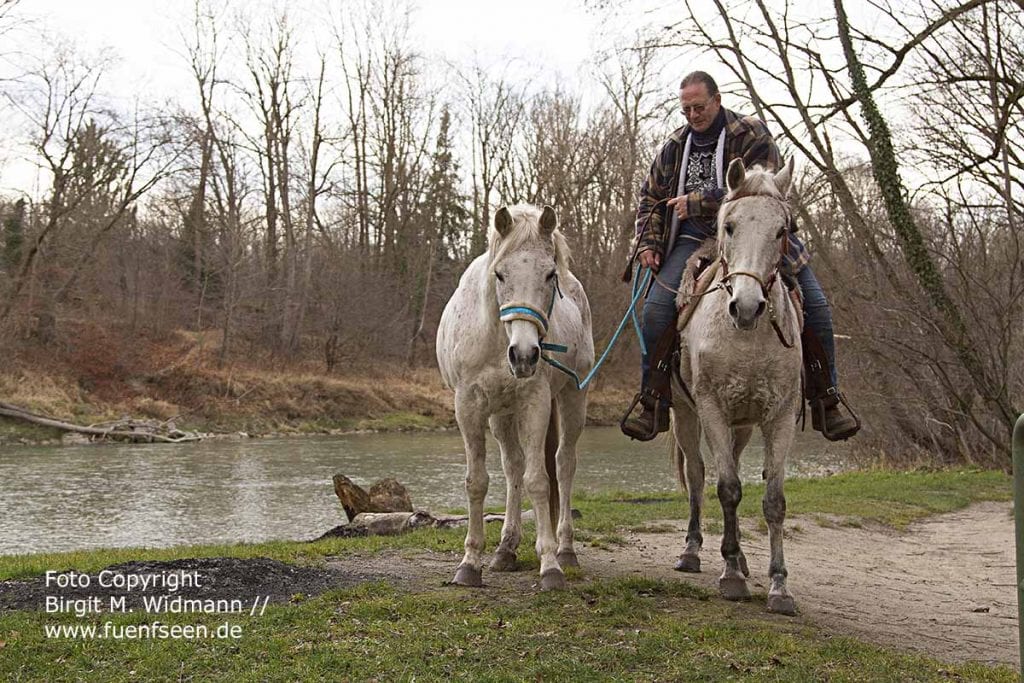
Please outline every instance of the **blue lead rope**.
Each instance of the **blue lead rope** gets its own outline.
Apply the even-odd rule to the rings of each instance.
[[[648,268],[643,269],[644,273],[642,279],[639,274],[642,267],[638,266],[637,273],[633,280],[632,297],[628,308],[606,348],[585,378],[581,380],[575,371],[545,354],[541,356],[543,360],[556,369],[570,376],[574,380],[578,390],[582,390],[588,385],[604,362],[621,335],[628,320],[632,321],[638,337],[642,354],[647,353],[636,310],[636,304],[645,291],[652,277],[652,271]],[[541,342],[540,346],[544,350],[559,353],[564,353],[568,351],[568,346],[545,342]]]

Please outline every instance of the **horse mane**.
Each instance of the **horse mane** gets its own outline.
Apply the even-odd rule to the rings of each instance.
[[[503,237],[492,225],[489,230],[488,243],[489,265],[492,269],[496,265],[509,253],[518,249],[528,242],[541,239],[540,226],[541,208],[528,204],[520,204],[508,207],[513,219],[513,225],[508,235]],[[554,248],[556,266],[561,277],[567,275],[570,250],[563,234],[556,227],[551,237]]]

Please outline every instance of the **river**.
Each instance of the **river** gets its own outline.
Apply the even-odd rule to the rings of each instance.
[[[463,484],[465,468],[461,437],[454,431],[244,440],[213,440],[190,444],[50,446],[11,446],[0,449],[0,554],[51,552],[90,548],[247,542],[312,538],[346,520],[333,491],[332,475],[341,472],[364,487],[390,475],[407,486],[415,507],[435,511],[466,506]],[[614,428],[588,428],[580,440],[576,490],[650,492],[674,490],[674,478],[663,439],[646,444],[629,441]],[[848,446],[829,443],[810,430],[798,435],[787,465],[788,476],[815,476],[848,468]],[[487,505],[503,504],[504,482],[495,442],[489,441],[488,468],[491,476]],[[742,459],[741,476],[747,482],[760,480],[763,447],[756,432]],[[708,464],[709,480],[713,475],[713,463]]]

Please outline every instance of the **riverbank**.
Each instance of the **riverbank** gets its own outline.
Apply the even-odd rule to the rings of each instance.
[[[868,643],[820,616],[821,595],[796,590],[811,572],[796,569],[809,562],[827,564],[829,552],[802,540],[822,536],[885,539],[860,548],[860,553],[886,566],[902,538],[917,538],[919,525],[988,500],[1003,507],[1011,497],[1010,478],[999,473],[970,471],[908,472],[866,471],[820,479],[787,481],[789,512],[787,554],[801,616],[788,618],[765,614],[763,592],[755,583],[752,603],[726,603],[711,590],[719,563],[714,535],[720,528],[720,511],[709,488],[704,575],[690,576],[671,572],[662,554],[679,547],[685,502],[679,494],[610,493],[578,497],[577,545],[583,568],[569,572],[569,591],[542,595],[535,586],[537,565],[528,532],[519,551],[524,570],[510,574],[485,573],[486,590],[471,590],[442,585],[458,563],[464,530],[422,530],[401,536],[147,550],[125,549],[0,558],[0,604],[49,570],[95,573],[116,563],[123,572],[201,566],[247,601],[244,612],[226,618],[243,630],[237,639],[122,640],[45,637],[45,626],[112,623],[116,630],[151,623],[155,617],[142,612],[76,616],[21,609],[2,612],[0,674],[5,680],[100,678],[106,680],[284,678],[539,680],[608,678],[639,680],[940,680],[1013,681],[1012,669],[969,663],[971,648],[956,648],[934,658],[906,652],[914,630],[906,629],[898,647]],[[746,486],[740,512],[755,582],[761,572],[760,498],[763,486]],[[226,621],[223,614],[159,614],[165,625],[215,627]],[[913,572],[934,573],[936,565],[910,562],[905,577],[887,573],[887,582],[916,581]],[[866,585],[849,587],[836,577],[824,593],[848,592],[855,602]],[[265,610],[248,611],[255,589],[274,596]],[[272,591],[259,582],[268,571],[280,583]],[[886,603],[890,622],[900,623],[899,606]],[[487,528],[489,549],[498,542],[498,524]],[[1004,626],[1004,614],[971,613],[979,619],[990,617]],[[288,587],[289,566],[297,566],[294,590]],[[207,563],[188,558],[238,558]],[[969,570],[947,555],[956,571]],[[1013,520],[999,507],[1006,526]],[[965,543],[962,552],[978,555]],[[977,605],[960,604],[967,613]]]
[[[131,345],[100,329],[89,328],[60,349],[27,349],[5,360],[0,370],[0,394],[5,402],[71,422],[88,425],[128,416],[162,422],[172,420],[178,429],[224,435],[271,436],[293,434],[337,434],[361,431],[387,431],[454,428],[455,424],[451,393],[443,387],[436,368],[381,367],[341,363],[333,373],[326,373],[321,362],[310,360],[285,361],[256,357],[222,363],[218,356],[217,335],[177,331],[160,339],[140,337]],[[590,393],[589,425],[614,425],[636,388],[609,375],[597,381]],[[60,443],[61,431],[0,417],[0,444]]]

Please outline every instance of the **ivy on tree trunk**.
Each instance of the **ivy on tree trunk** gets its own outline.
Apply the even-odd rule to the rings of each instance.
[[[1010,403],[1005,386],[992,381],[971,342],[969,331],[959,308],[947,291],[938,269],[913,218],[907,203],[889,128],[875,101],[863,67],[853,46],[848,20],[842,0],[834,0],[838,32],[850,74],[854,97],[860,102],[862,113],[869,130],[868,146],[874,178],[882,195],[887,215],[899,242],[903,257],[931,304],[942,317],[946,335],[954,348],[958,361],[970,377],[978,393],[987,401],[995,405],[1004,418],[1007,431],[1012,431],[1017,412]]]

